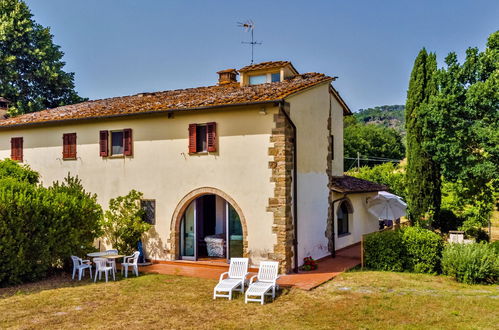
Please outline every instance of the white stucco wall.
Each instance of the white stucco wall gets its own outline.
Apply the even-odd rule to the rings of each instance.
[[[267,108],[267,115],[260,115],[259,108],[177,113],[169,120],[166,115],[156,115],[133,119],[105,120],[18,129],[0,130],[0,159],[10,158],[10,137],[19,136],[24,137],[24,162],[40,173],[44,185],[50,185],[53,181],[62,180],[69,173],[79,176],[86,190],[97,194],[99,203],[106,209],[110,198],[126,194],[133,188],[144,193],[144,199],[156,199],[156,224],[150,232],[145,249],[149,257],[155,259],[165,259],[173,213],[180,200],[192,190],[202,187],[213,187],[221,190],[233,198],[242,210],[247,221],[249,251],[255,255],[271,252],[276,241],[272,228],[273,218],[271,213],[266,211],[269,197],[273,196],[274,184],[270,182],[271,171],[267,165],[270,159],[268,155],[269,139],[273,124],[273,118],[276,108]],[[133,128],[134,157],[118,158],[103,158],[99,156],[99,130],[116,130],[124,128]],[[188,124],[213,122],[217,122],[218,151],[212,154],[188,155]],[[62,160],[62,134],[77,132],[77,160]]]
[[[351,194],[347,195],[347,198],[350,202],[354,212],[349,214],[349,233],[338,238],[336,215],[338,211],[339,203],[335,203],[335,246],[337,250],[361,241],[361,236],[364,234],[370,233],[378,230],[378,218],[377,218],[368,212],[366,200],[370,197],[376,196],[378,192],[374,192],[370,193]],[[343,194],[334,193],[334,199],[343,197]]]
[[[317,259],[328,255],[328,241],[325,235],[329,203],[327,199],[329,195],[327,169],[328,146],[329,142],[328,120],[330,111],[343,111],[340,107],[330,107],[329,84],[324,84],[291,97],[287,100],[290,104],[290,116],[297,128],[298,163],[297,167],[298,197],[298,261],[301,265],[304,257],[311,256]],[[338,120],[342,123],[342,116]]]

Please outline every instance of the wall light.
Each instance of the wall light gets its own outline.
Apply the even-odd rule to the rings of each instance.
[[[267,113],[265,108],[261,108],[259,112],[260,115],[266,115]]]

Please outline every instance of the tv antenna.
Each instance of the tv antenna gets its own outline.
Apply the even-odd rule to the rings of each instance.
[[[251,45],[251,64],[253,64],[254,60],[254,46],[256,45],[260,45],[263,43],[254,41],[254,31],[255,25],[252,20],[248,20],[245,22],[238,22],[238,27],[242,27],[247,32],[251,32],[251,42],[247,42],[243,41],[240,43],[244,44],[248,44]]]

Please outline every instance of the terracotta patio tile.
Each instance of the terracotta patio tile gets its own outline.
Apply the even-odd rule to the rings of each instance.
[[[356,245],[337,252],[336,258],[327,258],[323,259],[318,262],[318,269],[313,271],[301,271],[296,274],[290,274],[282,275],[278,282],[281,287],[292,287],[306,290],[310,290],[330,280],[345,271],[355,267],[360,264],[360,245]],[[218,279],[221,273],[228,271],[228,265],[220,264],[215,266],[209,265],[176,262],[172,262],[167,264],[155,264],[148,266],[140,267],[140,272],[187,276],[210,279]]]

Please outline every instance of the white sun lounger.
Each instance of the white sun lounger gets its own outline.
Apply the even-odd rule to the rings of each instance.
[[[225,272],[220,275],[219,283],[215,286],[213,295],[213,299],[220,297],[232,299],[232,292],[235,291],[244,292],[245,283],[248,272],[248,258],[232,258],[230,264],[229,268],[229,272]],[[228,278],[224,279],[224,275],[228,275]]]
[[[249,287],[245,295],[245,303],[252,302],[259,302],[263,305],[265,300],[265,296],[272,296],[272,299],[275,299],[275,294],[278,287],[276,282],[279,277],[278,272],[278,262],[270,261],[260,262],[260,267],[257,275],[251,277]],[[258,279],[253,283],[254,278]],[[249,298],[251,297],[257,297],[255,298]]]

